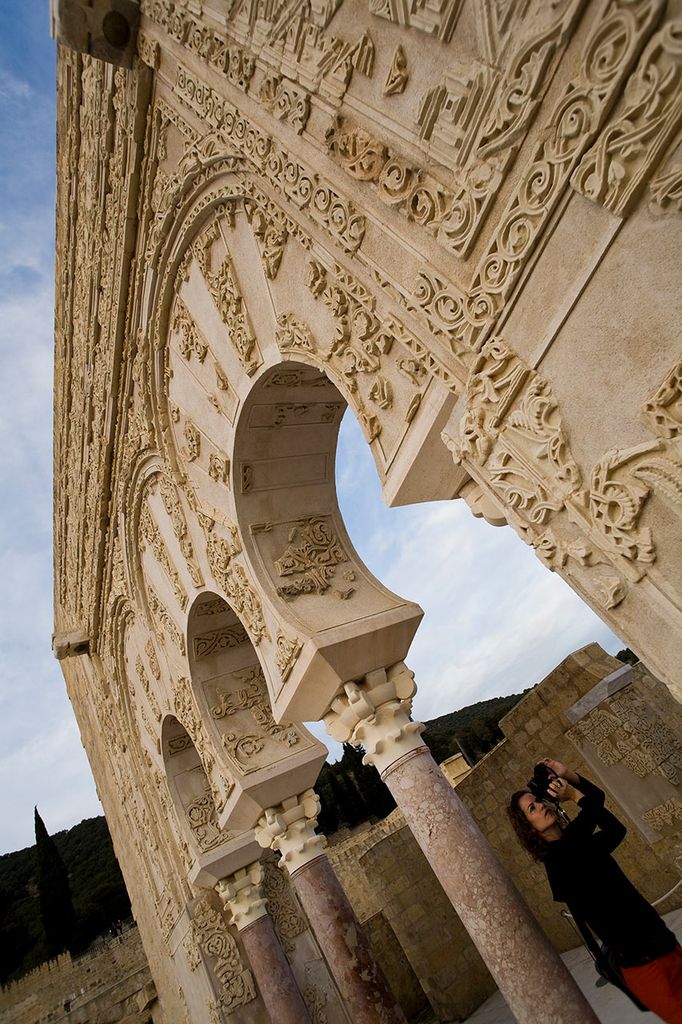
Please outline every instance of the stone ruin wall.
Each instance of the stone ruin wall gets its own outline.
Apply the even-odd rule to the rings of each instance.
[[[126,1024],[148,1024],[152,1018],[151,1010],[156,994],[138,929],[133,927],[117,939],[105,943],[102,948],[74,959],[65,954],[37,968],[18,981],[0,989],[0,1020],[5,1024],[61,1024],[64,1020],[76,1024],[114,1024],[125,1019]]]
[[[594,643],[569,656],[511,710],[500,723],[505,738],[457,784],[457,790],[556,947],[562,951],[581,945],[581,938],[561,914],[562,905],[553,903],[543,867],[534,863],[520,847],[506,817],[508,794],[525,784],[537,759],[550,755],[570,765],[605,788],[611,808],[628,825],[628,833],[616,856],[622,867],[648,900],[657,900],[677,884],[682,866],[682,714],[664,686],[640,664],[632,669],[631,683],[599,704],[580,729],[564,713],[607,676],[625,667]],[[385,821],[331,846],[329,855],[361,921],[388,926],[413,972],[402,977],[406,995],[414,1005],[422,990],[442,1019],[466,1018],[495,988],[490,975],[397,809]],[[623,793],[640,793],[640,813],[614,792],[613,769],[617,760]],[[396,973],[393,953],[385,939],[374,948],[388,975]],[[588,762],[582,749],[586,737],[599,729],[601,758],[592,751]],[[658,909],[663,914],[682,906],[682,885]]]

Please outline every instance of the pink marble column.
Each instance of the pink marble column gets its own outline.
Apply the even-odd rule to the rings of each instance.
[[[413,672],[402,662],[369,673],[361,680],[347,683],[334,700],[323,720],[334,739],[365,745],[365,762],[374,765],[391,791],[412,832],[494,978],[519,1024],[598,1024],[598,1019],[504,870],[470,814],[433,759],[420,734],[424,727],[411,719],[411,705],[416,689]]]
[[[273,1024],[310,1024],[309,1014],[297,985],[290,966],[275,932],[270,916],[266,914],[260,917],[242,929],[240,935],[251,966],[257,981],[262,999]]]
[[[381,774],[421,848],[475,944],[519,1024],[598,1024],[598,1019],[485,839],[470,813],[449,783],[425,746],[421,745],[386,767]]]
[[[405,1018],[390,990],[383,973],[373,957],[367,940],[356,918],[346,895],[326,855],[321,854],[292,873],[292,880],[317,940],[335,979],[353,1024],[405,1024]]]

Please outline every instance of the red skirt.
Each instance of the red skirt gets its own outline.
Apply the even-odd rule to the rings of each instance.
[[[672,952],[641,966],[622,968],[623,977],[627,986],[647,1008],[655,1013],[668,1024],[682,1024],[682,948],[679,944]]]

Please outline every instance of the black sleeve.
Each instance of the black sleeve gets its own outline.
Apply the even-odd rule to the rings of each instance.
[[[605,794],[600,788],[579,775],[577,789],[584,794],[578,802],[580,813],[567,827],[564,834],[568,845],[588,843],[591,849],[609,853],[618,846],[626,834],[626,828],[604,805]],[[596,829],[600,830],[594,835]]]

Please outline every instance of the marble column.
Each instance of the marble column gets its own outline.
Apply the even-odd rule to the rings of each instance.
[[[490,847],[467,808],[446,779],[421,738],[422,725],[411,720],[411,702],[416,689],[413,675],[403,663],[371,673],[359,683],[347,683],[324,719],[329,732],[336,740],[366,747],[366,761],[377,768],[394,797],[416,839],[477,948],[519,1024],[535,1024],[541,1019],[557,1024],[599,1024],[595,1014]]]
[[[255,863],[216,883],[216,888],[238,931],[258,985],[263,1002],[273,1024],[310,1024],[310,1017],[288,961],[274,929],[263,890],[264,870],[259,863]]]
[[[405,1018],[390,990],[381,969],[374,959],[365,935],[355,916],[346,894],[324,852],[324,837],[315,832],[320,805],[318,797],[312,789],[266,811],[255,830],[256,837],[263,847],[281,852],[280,866],[289,872],[303,908],[354,1024],[405,1024]]]

